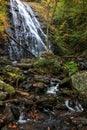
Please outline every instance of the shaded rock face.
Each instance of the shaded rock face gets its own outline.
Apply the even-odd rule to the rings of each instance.
[[[7,44],[7,39],[5,39],[5,36],[4,38],[0,32],[0,56],[7,56],[8,55]]]
[[[87,109],[87,71],[82,71],[84,72],[79,72],[75,74],[71,77],[72,79],[72,84],[75,89],[76,89],[79,94],[79,97],[82,102],[84,106],[86,106]]]

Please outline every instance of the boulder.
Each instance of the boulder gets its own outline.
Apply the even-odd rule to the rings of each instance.
[[[83,107],[84,105],[87,109],[87,71],[81,71],[83,72],[78,72],[72,76],[71,75],[72,83],[72,84],[74,88],[78,93],[78,96],[81,101],[82,101]]]
[[[15,90],[13,86],[10,85],[5,83],[4,81],[0,80],[0,88],[5,92],[7,92],[7,94],[11,95],[15,94]]]

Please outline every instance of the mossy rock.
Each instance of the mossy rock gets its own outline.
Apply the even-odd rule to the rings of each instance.
[[[47,53],[49,52],[45,53],[40,57],[35,60],[34,65],[34,70],[41,74],[54,74],[55,75],[59,73],[60,70],[61,72],[61,59],[60,61],[59,57],[56,56],[51,53]]]
[[[4,89],[2,90],[8,93],[10,95],[11,95],[15,94],[15,90],[14,87],[8,84],[7,84],[1,80],[0,81],[0,88]]]
[[[11,66],[12,65],[8,65],[3,68],[3,72],[2,72],[4,76],[4,80],[11,84],[13,84],[17,79],[21,79],[22,80],[26,78],[22,75],[21,76],[21,72],[20,68]]]
[[[18,67],[14,67],[10,65],[6,65],[8,66],[5,66],[5,72],[9,72],[16,73],[16,74],[20,73],[20,69]]]
[[[0,91],[0,101],[5,100],[7,96],[7,94],[9,93],[5,92]]]
[[[84,105],[87,109],[87,71],[81,71],[83,72],[78,72],[72,76],[71,75],[72,83],[72,84],[74,88],[77,92],[79,96],[78,96],[81,101],[82,101],[83,107]]]
[[[87,71],[81,71],[83,72],[78,72],[72,76],[71,75],[72,80],[72,84],[75,89],[79,92],[82,93],[83,92],[87,92]]]
[[[8,64],[11,64],[11,60],[10,62],[6,57],[0,57],[0,65],[3,65],[4,66]]]
[[[41,98],[40,101],[40,105],[47,107],[51,107],[55,104],[56,104],[58,98],[57,95],[46,94],[48,95],[43,95],[45,96]]]

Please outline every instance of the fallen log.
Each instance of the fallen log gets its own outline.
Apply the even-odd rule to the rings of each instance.
[[[33,67],[33,64],[29,63],[17,63],[12,66],[24,68],[26,68],[24,69],[31,68]]]

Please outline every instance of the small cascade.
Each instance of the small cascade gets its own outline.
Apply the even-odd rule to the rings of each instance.
[[[48,88],[47,93],[52,94],[56,94],[57,90],[58,92],[59,83],[58,83],[54,86],[52,86]]]
[[[55,78],[51,78],[50,85],[48,88],[46,93],[49,94],[56,94],[59,88],[59,85],[61,81],[59,79]]]
[[[74,102],[74,105],[72,101],[66,100],[65,103],[66,107],[72,112],[82,112],[84,110],[80,103],[78,101]]]
[[[24,49],[26,49],[30,52],[35,56],[39,56],[41,54],[45,51],[47,50],[47,48],[45,44],[46,44],[46,39],[47,39],[46,35],[43,31],[41,27],[40,23],[37,19],[34,12],[30,6],[26,3],[22,2],[19,0],[10,0],[10,7],[11,7],[10,11],[12,15],[12,20],[13,20],[11,24],[12,24],[14,29],[12,33],[13,36],[12,36],[19,44],[19,45],[12,39],[10,39],[9,53],[10,57],[11,60],[15,60],[28,57],[29,55],[27,51],[26,53],[26,50]]]

